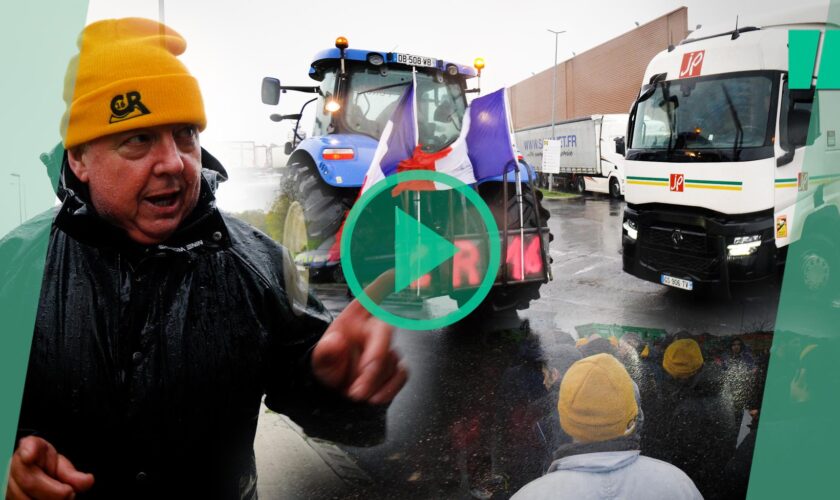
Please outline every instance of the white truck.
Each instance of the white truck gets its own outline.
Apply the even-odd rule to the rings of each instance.
[[[553,140],[551,125],[517,131],[516,136],[517,143],[526,161],[537,169],[543,176],[551,174],[565,180],[567,184],[580,192],[589,191],[607,193],[617,198],[623,195],[625,187],[623,166],[624,138],[626,133],[628,114],[603,114],[589,116],[561,122],[555,124]]]
[[[716,32],[700,29],[676,46],[657,55],[648,66],[639,97],[631,110],[626,150],[626,202],[622,226],[623,270],[643,279],[682,289],[730,292],[729,284],[768,278],[785,260],[789,247],[813,222],[830,220],[840,230],[836,196],[840,167],[840,146],[837,142],[838,112],[825,110],[833,95],[820,100],[823,111],[816,113],[814,87],[820,61],[817,55],[811,89],[789,89],[788,48],[790,30],[818,30],[820,54],[825,36],[825,10],[822,14],[804,12],[783,21]],[[795,264],[793,276],[814,293],[826,288],[839,275],[837,238],[821,238],[793,246],[787,265]]]

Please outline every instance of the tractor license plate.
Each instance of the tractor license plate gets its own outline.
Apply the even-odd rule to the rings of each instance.
[[[677,278],[663,274],[660,279],[661,283],[665,285],[686,290],[693,290],[693,282],[689,280]]]
[[[408,54],[400,53],[396,53],[396,62],[402,64],[413,66],[430,67],[436,67],[437,63],[436,59],[428,57],[419,56]]]

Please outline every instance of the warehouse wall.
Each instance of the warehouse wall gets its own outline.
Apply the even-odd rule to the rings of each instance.
[[[676,44],[688,35],[688,8],[682,7],[673,11],[559,64],[557,70],[556,122],[593,114],[616,113],[626,113],[638,94],[647,64],[659,52],[667,48],[670,41]],[[553,72],[550,68],[510,87],[510,97],[514,129],[519,130],[551,124],[551,91]]]

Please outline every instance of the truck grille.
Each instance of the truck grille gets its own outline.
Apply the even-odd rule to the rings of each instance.
[[[717,238],[709,236],[699,228],[655,227],[640,227],[639,235],[640,253],[639,257],[641,262],[659,271],[674,272],[686,272],[702,279],[718,279],[721,260],[717,253],[718,243]]]

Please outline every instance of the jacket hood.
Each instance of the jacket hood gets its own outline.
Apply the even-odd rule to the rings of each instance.
[[[605,452],[628,451],[636,451],[640,450],[641,437],[637,431],[632,434],[627,436],[605,441],[585,443],[573,442],[559,447],[554,453],[555,460],[558,461],[571,456],[585,454]]]
[[[721,372],[713,366],[707,363],[702,367],[698,373],[686,379],[675,379],[671,377],[666,377],[666,384],[663,392],[675,395],[681,394],[686,395],[690,394],[696,397],[715,397],[721,393],[723,389],[723,378]]]
[[[625,467],[636,461],[641,452],[637,449],[636,450],[614,451],[587,453],[568,456],[555,461],[551,465],[548,470],[549,473],[555,471],[566,470],[580,472],[587,472],[598,473],[611,472]]]

